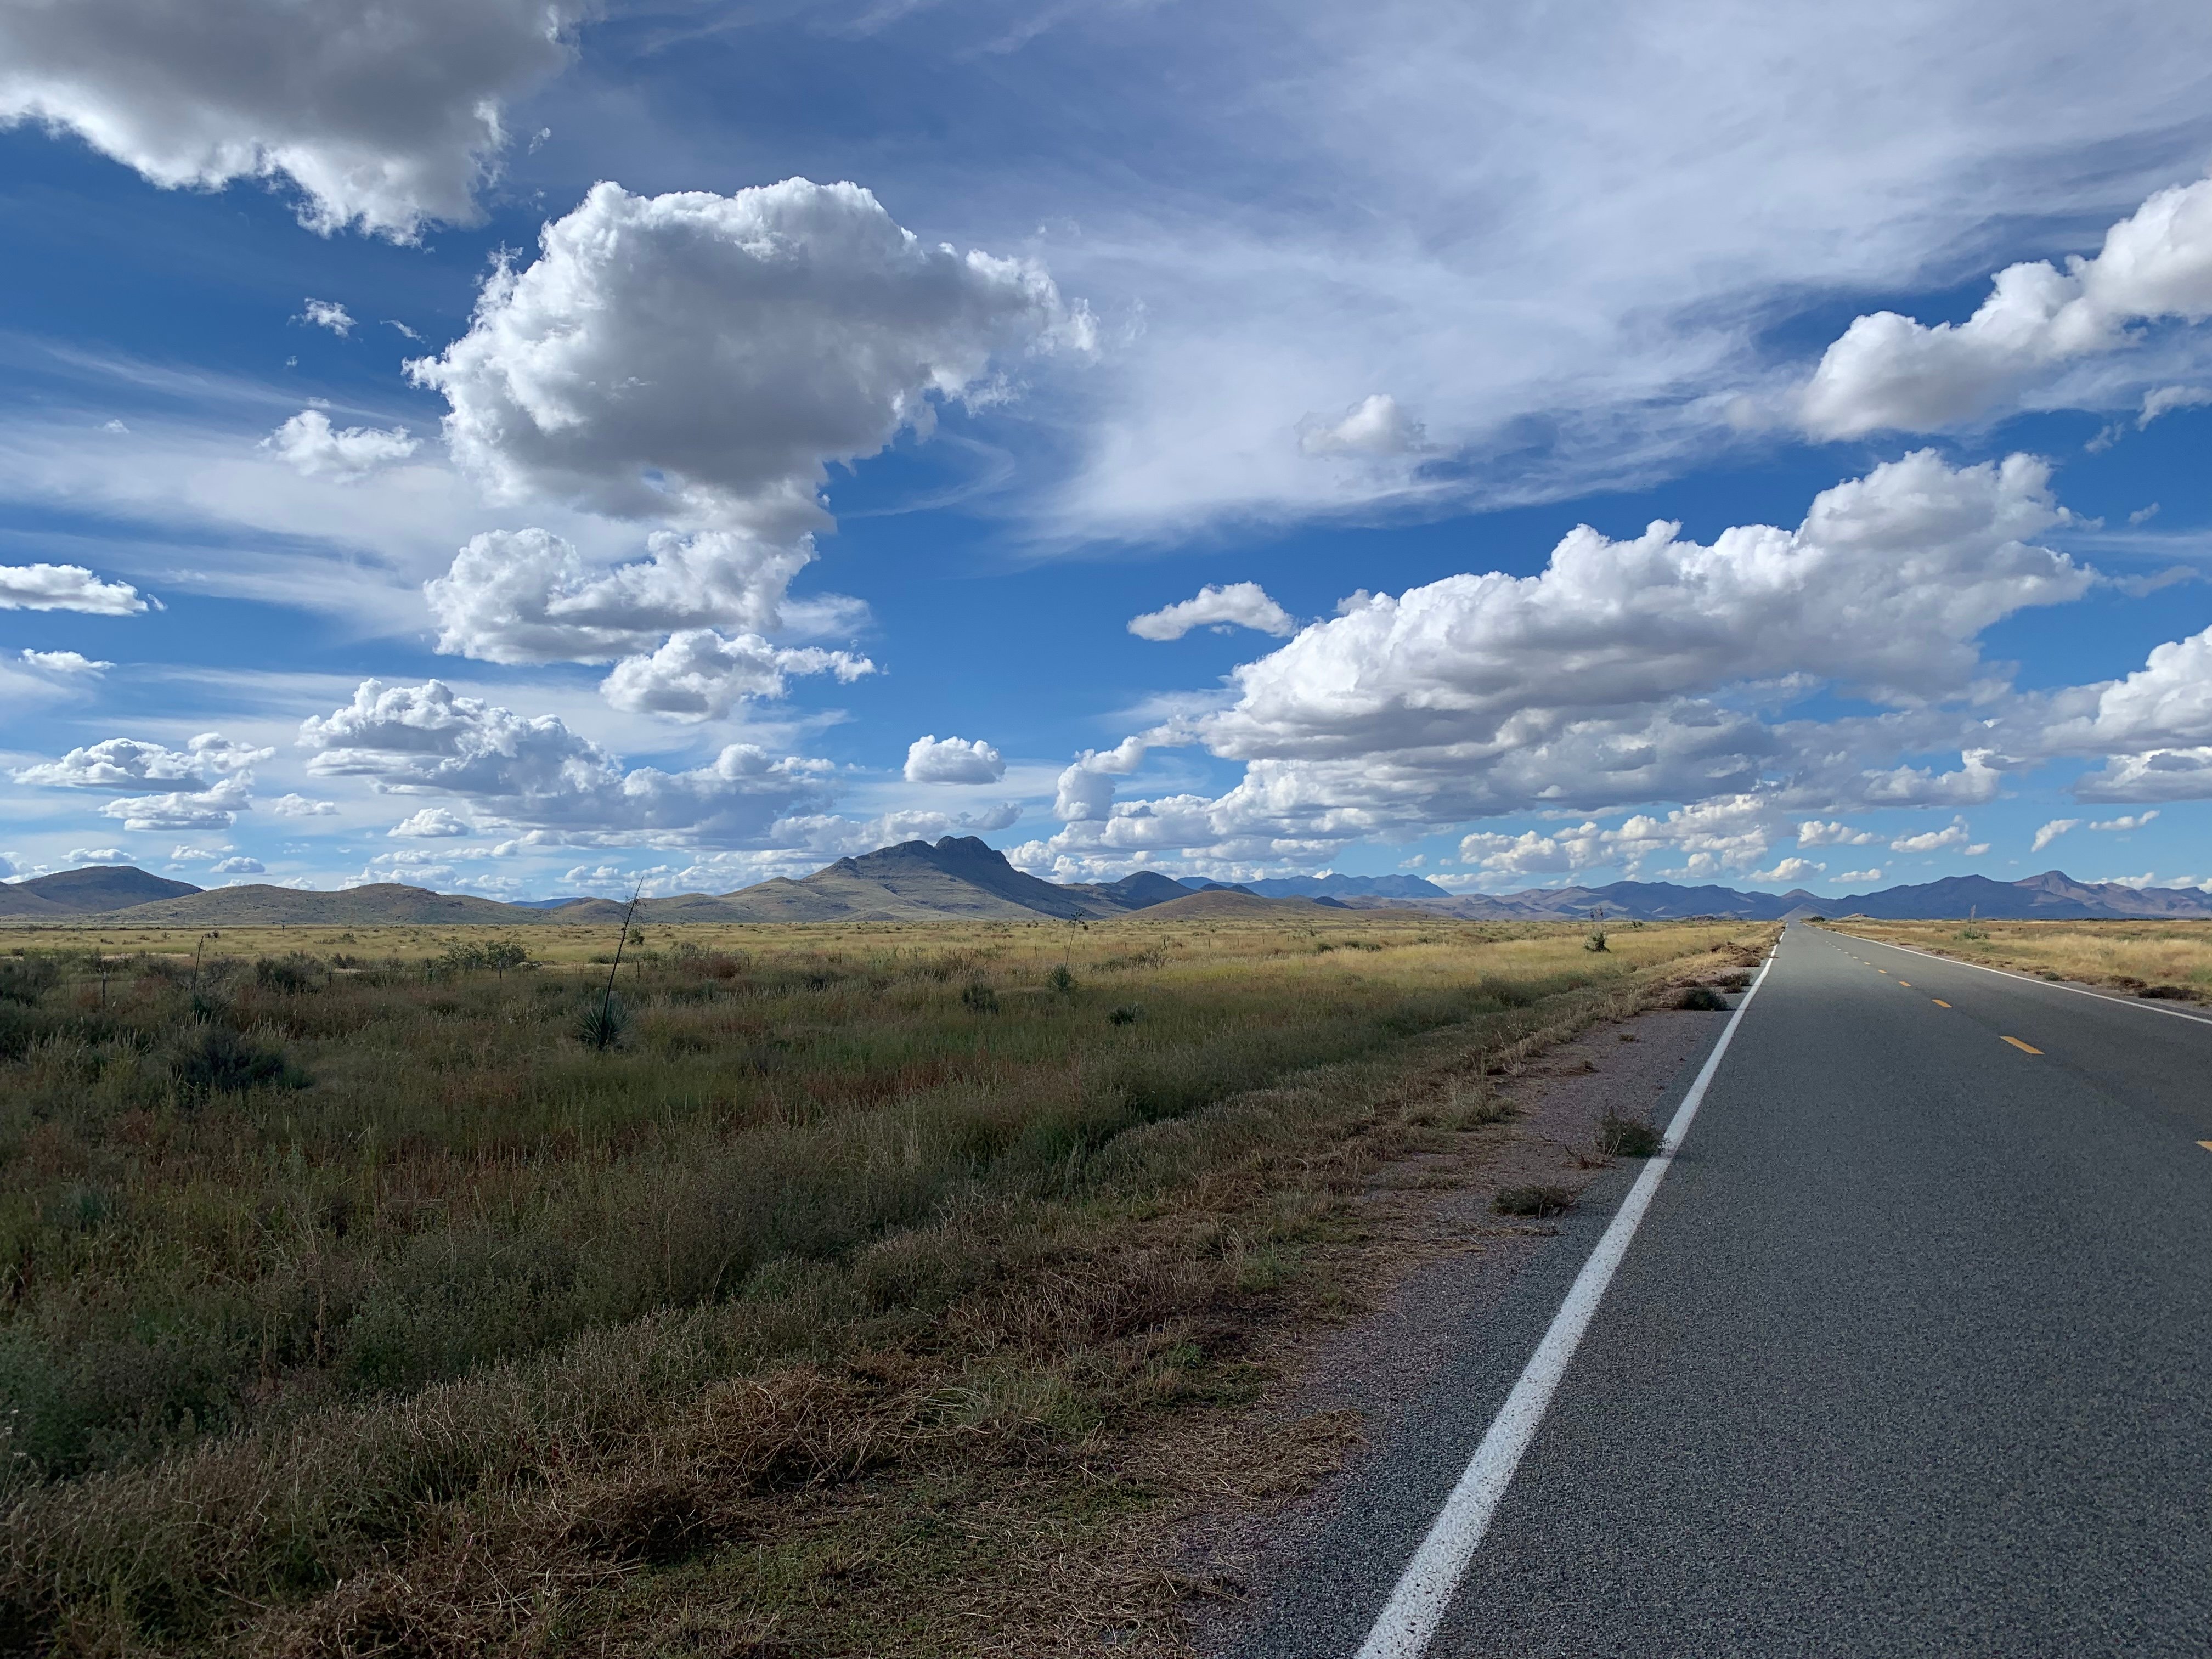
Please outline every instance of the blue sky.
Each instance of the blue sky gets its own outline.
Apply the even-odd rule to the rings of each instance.
[[[1838,892],[1974,870],[2212,886],[2212,16],[2183,5],[1987,9],[1915,3],[1806,17],[1699,3],[1489,9],[1101,3],[576,4],[575,0],[252,0],[182,29],[152,0],[0,13],[0,875],[124,859],[197,882],[403,880],[498,896],[736,887],[909,836],[975,832],[1054,878],[1415,869],[1468,891],[1638,877]]]

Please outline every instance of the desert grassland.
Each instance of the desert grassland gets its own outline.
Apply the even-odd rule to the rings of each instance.
[[[1771,929],[1719,924],[1617,928],[1599,953],[1579,928],[1342,913],[1305,920],[651,928],[620,967],[621,1041],[599,1052],[575,1036],[607,978],[608,929],[434,929],[35,930],[0,954],[0,1649],[76,1653],[945,1653],[1054,1650],[1105,1618],[1164,1630],[1176,1587],[1113,1579],[1115,1543],[1159,1503],[1141,1482],[1094,1474],[1100,1452],[1168,1413],[1231,1410],[1259,1385],[1252,1335],[1273,1322],[1322,1316],[1346,1291],[1303,1268],[1363,1162],[1481,1121],[1486,1074],[1553,1036],[1646,1005],[1668,985],[1741,964]],[[547,964],[499,973],[468,966],[472,933],[521,942]]]
[[[1854,920],[1827,924],[1838,931],[2015,971],[2179,1000],[2212,1002],[2212,922],[2179,920],[2103,921],[1870,921]]]

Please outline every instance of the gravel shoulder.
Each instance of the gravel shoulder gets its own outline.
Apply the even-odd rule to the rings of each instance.
[[[1512,1114],[1505,1121],[1451,1137],[1452,1148],[1414,1152],[1381,1167],[1353,1203],[1355,1242],[1339,1250],[1331,1271],[1373,1310],[1278,1360],[1285,1379],[1256,1419],[1261,1432],[1286,1434],[1324,1415],[1360,1426],[1338,1474],[1256,1518],[1200,1521],[1186,1532],[1184,1569],[1192,1579],[1232,1589],[1199,1616],[1194,1648],[1213,1659],[1351,1652],[1546,1326],[1639,1164],[1598,1153],[1597,1127],[1607,1115],[1665,1121],[1726,1022],[1725,1013],[1659,1010],[1596,1025],[1494,1081]],[[1537,1221],[1503,1217],[1492,1209],[1499,1189],[1531,1184],[1565,1188],[1578,1197],[1566,1214]]]

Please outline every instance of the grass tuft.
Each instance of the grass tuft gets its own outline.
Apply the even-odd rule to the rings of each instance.
[[[1658,1153],[1664,1141],[1661,1131],[1646,1118],[1639,1116],[1622,1116],[1609,1109],[1600,1120],[1595,1139],[1598,1151],[1607,1157],[1649,1158]]]
[[[1534,1184],[1502,1188],[1493,1197],[1492,1207],[1498,1215],[1540,1218],[1565,1212],[1575,1206],[1577,1195],[1571,1189],[1558,1185]]]

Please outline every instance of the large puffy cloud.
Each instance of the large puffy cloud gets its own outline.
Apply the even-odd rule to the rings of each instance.
[[[741,699],[777,697],[784,692],[786,676],[830,673],[847,684],[876,671],[866,658],[813,647],[777,647],[756,634],[727,637],[702,628],[676,633],[653,653],[629,658],[617,664],[603,685],[603,694],[614,707],[629,712],[657,714],[687,721],[725,717]]]
[[[1927,326],[1893,311],[1860,316],[1828,349],[1802,398],[1801,416],[1808,429],[1822,437],[1852,437],[1881,428],[1930,430],[2002,410],[2026,388],[2069,361],[2135,344],[2130,325],[2172,317],[2195,323],[2212,315],[2212,179],[2159,191],[2129,218],[2112,227],[2097,256],[2069,258],[2063,271],[2046,261],[2017,264],[1996,273],[1990,295],[1966,322]],[[2143,422],[2188,398],[2169,388],[2164,403],[2154,392],[2143,404]]]
[[[1239,702],[1203,725],[1209,745],[1228,756],[1329,757],[1384,750],[1449,748],[1469,761],[1553,738],[1577,720],[1711,693],[1733,684],[1808,676],[1894,703],[1962,693],[1979,671],[1978,633],[2017,610],[2079,598],[2094,578],[2063,556],[2026,541],[2060,520],[2044,464],[2026,456],[1960,470],[1923,451],[1822,493],[1796,531],[1753,525],[1726,530],[1709,546],[1680,539],[1679,526],[1657,522],[1635,541],[1615,541],[1584,526],[1563,539],[1540,575],[1456,575],[1403,594],[1371,597],[1237,673]]]
[[[1686,816],[1480,843],[1469,854],[1499,875],[1637,864],[1662,852],[1680,855],[1691,874],[1752,868],[1780,838],[1853,844],[1860,834],[1809,814],[1878,806],[1960,806],[1991,799],[2011,767],[1978,710],[2009,696],[1978,652],[1981,631],[2023,607],[2064,603],[2087,591],[2094,574],[2030,538],[2062,520],[2043,464],[2025,457],[1961,469],[1921,452],[1822,493],[1796,529],[1740,526],[1701,545],[1663,523],[1626,542],[1582,528],[1565,538],[1538,575],[1458,575],[1395,596],[1363,596],[1234,675],[1235,702],[1081,757],[1062,775],[1055,811],[1068,828],[1030,854],[1033,866],[1186,849],[1212,858],[1326,860],[1348,842],[1530,811],[1592,812],[1680,801]],[[1156,749],[1194,743],[1244,766],[1243,780],[1220,797],[1116,801],[1116,784]],[[1836,689],[1887,705],[1886,712],[1819,720],[1777,714]],[[1955,764],[1897,763],[1900,754],[1957,753]]]
[[[1610,830],[1593,821],[1545,834],[1528,830],[1516,836],[1479,831],[1462,839],[1460,859],[1492,875],[1522,878],[1618,866],[1635,877],[1655,857],[1680,857],[1684,873],[1702,878],[1731,869],[1747,869],[1766,853],[1777,826],[1773,803],[1754,794],[1738,794],[1674,810],[1662,817],[1637,813]]]
[[[425,584],[425,593],[441,628],[439,650],[509,665],[568,660],[599,662],[653,650],[672,632],[713,626],[760,632],[779,626],[784,593],[792,578],[811,557],[811,538],[782,545],[732,531],[707,531],[687,536],[660,531],[648,538],[649,557],[609,569],[595,569],[563,538],[536,529],[481,533],[463,548],[447,574]]]
[[[859,185],[793,179],[726,196],[696,191],[644,198],[602,182],[567,216],[545,227],[535,263],[497,270],[485,284],[469,332],[437,357],[416,361],[410,372],[451,402],[445,433],[454,457],[504,500],[568,499],[603,513],[749,531],[783,541],[825,521],[816,497],[829,464],[875,454],[906,427],[928,427],[933,398],[997,396],[993,362],[1061,343],[1088,347],[1088,318],[1064,305],[1048,274],[1034,263],[923,244]]]
[[[532,717],[454,692],[439,680],[403,686],[370,679],[360,684],[349,705],[302,722],[300,742],[314,751],[307,768],[315,775],[366,777],[380,793],[447,795],[467,803],[476,823],[520,830],[528,845],[608,844],[644,841],[709,847],[758,844],[779,819],[827,804],[829,765],[820,761],[771,756],[754,744],[731,744],[703,767],[674,774],[651,768],[625,769],[616,757],[552,715]]]
[[[164,0],[25,0],[0,8],[0,121],[33,120],[68,131],[161,186],[218,187],[240,178],[285,178],[301,191],[302,221],[325,233],[351,224],[405,240],[428,221],[470,222],[477,216],[472,196],[506,142],[502,106],[556,74],[569,55],[561,35],[582,9],[567,0],[238,0],[215,6],[181,6]]]
[[[356,482],[383,467],[410,458],[420,446],[402,427],[388,429],[359,427],[335,428],[322,410],[311,409],[291,416],[264,441],[264,446],[305,477],[324,478],[340,483]]]
[[[450,401],[444,432],[453,457],[501,500],[570,501],[600,513],[672,523],[648,538],[649,557],[611,569],[589,567],[569,544],[539,529],[477,536],[427,589],[444,650],[501,662],[624,659],[605,685],[617,706],[702,719],[724,714],[738,696],[769,694],[807,659],[744,640],[778,629],[790,580],[813,556],[812,532],[830,522],[818,499],[830,464],[873,455],[904,429],[930,430],[938,398],[994,401],[1008,394],[1002,366],[1038,349],[1090,348],[1088,314],[1065,304],[1042,266],[921,243],[860,187],[794,179],[728,196],[695,192],[647,198],[602,183],[568,216],[545,227],[535,263],[501,266],[486,283],[467,336],[410,371]],[[858,659],[838,656],[818,665],[842,674]]]
[[[204,790],[172,792],[124,798],[109,801],[99,809],[103,815],[122,820],[125,828],[136,831],[172,831],[229,828],[235,821],[235,813],[252,808],[252,773],[243,772],[222,779]]]
[[[1206,585],[1193,598],[1133,618],[1127,626],[1129,632],[1138,637],[1158,641],[1176,641],[1199,626],[1210,626],[1223,633],[1237,626],[1285,638],[1297,631],[1297,622],[1256,583],[1248,581],[1222,586]]]
[[[210,772],[234,775],[270,758],[275,751],[207,732],[191,738],[182,750],[128,738],[117,738],[72,750],[58,759],[18,769],[12,774],[18,782],[55,787],[106,789],[144,783],[183,782],[205,784]]]
[[[2148,803],[2212,798],[2212,629],[2153,647],[2143,668],[2118,680],[2063,690],[2049,698],[2041,720],[2018,715],[2012,723],[2013,748],[2025,757],[2048,758],[2076,756],[2102,758],[2103,765],[2075,781],[2071,793],[2085,801]]]
[[[998,750],[982,740],[950,737],[941,739],[927,733],[910,744],[902,774],[908,783],[981,785],[998,782],[1006,774],[1006,763]]]
[[[129,584],[101,580],[88,569],[79,566],[39,563],[25,566],[0,566],[0,610],[64,611],[113,616],[130,615],[147,611],[150,602]]]

